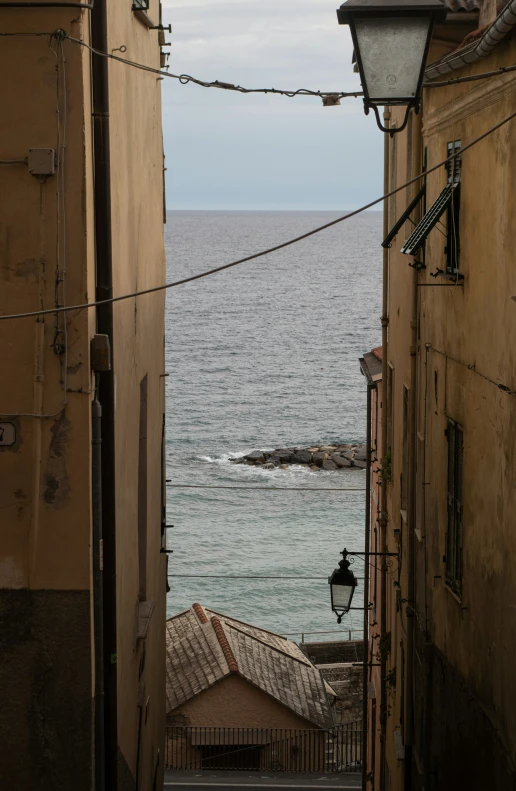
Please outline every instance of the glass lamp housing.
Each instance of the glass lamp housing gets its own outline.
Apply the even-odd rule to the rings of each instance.
[[[364,95],[365,108],[387,105],[405,105],[418,108],[421,97],[422,84],[427,55],[434,23],[446,19],[446,8],[440,0],[349,0],[337,10],[339,24],[349,24]]]
[[[343,615],[349,612],[355,588],[357,585],[357,581],[353,573],[349,568],[349,562],[345,559],[339,563],[339,568],[334,570],[332,574],[328,579],[331,591],[331,600],[332,610],[337,614],[339,624]]]

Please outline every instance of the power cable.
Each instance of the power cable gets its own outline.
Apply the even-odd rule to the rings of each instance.
[[[423,87],[431,89],[432,88],[447,87],[451,85],[487,79],[515,71],[516,71],[516,64],[506,67],[501,67],[498,69],[473,75],[462,77],[455,77],[448,80],[435,82],[423,83]]]
[[[434,347],[430,344],[426,344],[427,348],[437,354],[442,356],[451,361],[469,370],[496,387],[503,392],[513,396],[516,395],[516,390],[511,389],[511,388],[503,383],[493,380],[484,374],[477,370],[475,364],[468,364]]]
[[[240,575],[216,575],[194,574],[168,574],[169,577],[183,578],[216,579],[242,579],[265,580],[323,580],[327,581],[327,576],[320,576],[316,577],[312,576],[274,576]]]
[[[361,207],[292,239],[251,255],[245,257],[232,262],[180,280],[114,297],[107,299],[64,307],[13,314],[1,315],[0,321],[33,317],[59,312],[87,309],[165,290],[195,281],[288,247],[342,222],[348,220],[382,202],[447,164],[455,158],[455,153],[387,193]],[[515,111],[469,143],[461,148],[461,154],[474,146],[495,132],[516,117]]]
[[[314,96],[322,99],[328,96],[337,99],[350,97],[357,98],[363,96],[363,91],[347,92],[325,91],[315,91],[303,88],[292,91],[269,88],[252,89],[217,80],[210,82],[201,80],[190,75],[184,74],[178,75],[124,58],[110,53],[104,52],[93,47],[85,41],[58,32],[61,38],[82,46],[98,56],[114,60],[134,68],[177,80],[183,85],[191,83],[208,88],[215,88],[247,94],[257,93],[282,95],[292,98],[299,95],[308,96]]]
[[[184,74],[178,75],[123,58],[94,48],[86,42],[73,37],[60,34],[60,38],[65,39],[89,49],[93,54],[121,62],[134,68],[157,74],[162,77],[167,77],[178,80],[182,84],[192,83],[203,87],[234,91],[246,94],[255,93],[284,95],[290,98],[300,95],[313,96],[321,98],[327,97],[344,98],[358,98],[363,96],[363,92],[316,91],[308,89],[298,89],[293,91],[270,88],[253,89],[217,80],[209,82]],[[449,78],[449,80],[425,82],[422,87],[429,89],[447,87],[451,85],[487,79],[516,71],[516,64],[470,76]],[[54,38],[58,31],[50,32],[0,32],[0,37],[41,37]],[[61,2],[54,7],[60,7],[67,4]],[[42,3],[36,3],[33,7],[42,7]],[[91,7],[86,5],[82,7]]]
[[[221,485],[199,485],[173,484],[167,483],[168,488],[195,489],[214,489],[233,490],[284,491],[315,491],[338,492],[366,492],[365,488],[339,488],[317,487],[289,487],[243,486]]]

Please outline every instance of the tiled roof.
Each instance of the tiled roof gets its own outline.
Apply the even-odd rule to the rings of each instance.
[[[378,346],[380,347],[372,348],[371,352],[378,360],[382,360],[382,346]]]
[[[480,10],[480,0],[444,0],[444,4],[447,9],[452,13],[463,12],[476,12]]]
[[[333,694],[320,673],[295,643],[276,634],[215,612],[195,604],[192,608],[166,620],[166,633],[167,713],[232,673],[236,673],[271,696],[303,718],[320,727],[332,727],[335,719],[327,696]]]

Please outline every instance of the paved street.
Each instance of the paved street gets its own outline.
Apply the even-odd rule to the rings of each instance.
[[[223,772],[207,771],[202,773],[194,771],[190,772],[169,771],[165,773],[164,790],[171,789],[178,791],[192,791],[196,789],[203,790],[207,788],[226,788],[230,787],[236,791],[240,789],[258,789],[262,788],[273,789],[339,789],[343,791],[347,789],[356,789],[361,787],[361,777],[359,773],[353,774],[316,774],[256,772]]]

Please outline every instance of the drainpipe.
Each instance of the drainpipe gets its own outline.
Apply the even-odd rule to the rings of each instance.
[[[102,407],[96,397],[92,404],[92,544],[93,588],[94,644],[95,696],[94,724],[95,756],[95,791],[105,791],[105,758],[104,697],[103,592],[102,500]]]
[[[442,62],[430,65],[425,72],[425,79],[432,80],[439,76],[455,71],[490,55],[494,48],[516,27],[516,0],[512,0],[502,11],[491,25],[486,30],[475,47],[471,49],[462,48],[449,56]]]
[[[407,650],[405,706],[405,791],[412,790],[412,772],[414,733],[414,675],[415,653],[415,531],[416,509],[416,471],[417,449],[417,375],[418,337],[418,291],[419,273],[417,269],[412,268],[412,303],[410,327],[411,334],[410,349],[410,388],[408,450],[409,462],[408,491],[409,495],[407,516],[408,529],[407,605],[405,610],[407,621]],[[421,115],[413,115],[413,154],[416,172],[421,172]],[[414,184],[412,190],[420,187]]]
[[[366,499],[365,526],[365,550],[364,597],[363,672],[363,707],[362,740],[362,790],[366,791],[368,768],[367,764],[368,744],[368,666],[369,622],[369,576],[370,566],[369,562],[370,542],[371,491],[371,465],[372,423],[372,390],[374,386],[368,375],[367,392],[366,465]]]
[[[97,306],[97,332],[109,336],[112,358],[111,370],[103,374],[100,386],[100,397],[103,407],[102,427],[103,437],[101,452],[102,470],[101,474],[104,565],[103,579],[104,593],[103,619],[104,625],[105,739],[105,785],[109,790],[117,788],[117,664],[116,579],[115,482],[115,440],[114,421],[115,403],[114,380],[113,308],[111,304]],[[108,299],[113,295],[112,275],[111,194],[108,59],[93,56],[92,63],[95,230],[96,264],[96,300]],[[107,28],[107,0],[96,0],[91,16],[92,47],[102,51],[109,51]]]
[[[387,415],[391,405],[387,405],[388,351],[388,327],[389,323],[388,308],[389,253],[387,248],[383,248],[382,301],[382,314],[381,318],[382,336],[382,464],[387,452]],[[385,790],[386,768],[386,744],[387,716],[386,693],[386,656],[381,652],[380,668],[381,678],[380,703],[380,788]],[[387,532],[388,517],[387,508],[387,482],[383,480],[380,492],[381,507],[380,520],[380,552],[388,553]],[[386,634],[387,615],[386,611],[387,573],[386,556],[383,554],[381,565],[381,596],[380,633],[382,637]],[[384,196],[389,190],[389,135],[384,133]],[[384,201],[383,213],[383,234],[385,239],[389,231],[388,214],[388,201]],[[385,107],[383,115],[385,128],[387,129],[391,116],[389,107]]]

